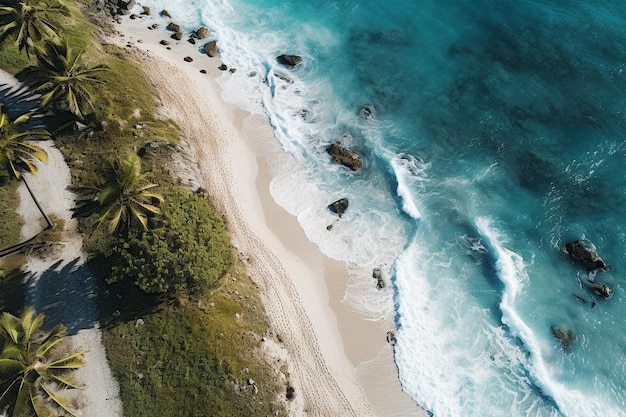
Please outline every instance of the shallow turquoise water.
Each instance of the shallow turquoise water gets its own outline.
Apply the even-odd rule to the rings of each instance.
[[[189,30],[203,22],[212,28],[226,63],[238,70],[224,87],[224,97],[250,111],[267,115],[284,150],[298,162],[296,171],[271,184],[275,199],[296,215],[308,234],[330,255],[368,268],[381,266],[392,281],[391,308],[398,328],[396,357],[403,386],[416,401],[437,416],[626,416],[625,232],[624,123],[626,80],[626,9],[620,2],[596,1],[353,1],[210,1],[144,1],[154,9],[165,8]],[[561,251],[564,243],[586,238],[609,264],[609,269],[596,277],[615,291],[611,300],[598,300],[578,282],[586,283],[586,274]],[[337,140],[363,154],[366,167],[357,175],[331,165],[324,147]],[[377,317],[390,307],[373,302],[377,295],[359,291],[349,300]],[[333,220],[320,201],[330,202],[348,196],[351,207],[340,221]],[[304,63],[292,71],[282,68],[274,58],[283,52],[303,55]],[[552,326],[572,330],[577,339],[564,350],[553,335]],[[365,104],[374,109],[375,118],[363,118],[358,112]],[[287,75],[293,83],[282,82],[274,74]]]

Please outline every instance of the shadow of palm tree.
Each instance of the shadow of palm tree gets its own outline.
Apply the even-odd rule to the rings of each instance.
[[[148,296],[133,285],[127,282],[111,285],[105,283],[104,278],[108,273],[108,267],[103,260],[98,259],[82,264],[79,257],[70,262],[63,265],[63,260],[58,261],[40,275],[32,274],[28,275],[26,281],[25,305],[33,305],[36,311],[45,314],[48,322],[64,324],[68,330],[68,335],[75,335],[79,330],[100,327],[101,322],[104,326],[112,326],[121,320],[124,321],[142,317],[157,309],[161,299],[155,296]]]

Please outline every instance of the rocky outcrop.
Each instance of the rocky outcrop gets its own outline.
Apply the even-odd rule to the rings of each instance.
[[[573,260],[585,268],[589,272],[600,270],[607,271],[608,267],[602,258],[593,250],[587,247],[583,241],[577,240],[566,244],[563,251],[570,256]]]
[[[563,349],[568,349],[576,340],[576,336],[574,332],[570,329],[564,326],[557,326],[553,325],[551,328],[553,334]]]
[[[289,69],[292,69],[298,65],[302,63],[302,57],[301,57],[297,55],[281,55],[277,57],[277,59],[278,63]]]
[[[203,47],[206,53],[209,57],[215,57],[219,55],[217,44],[215,40],[214,40],[205,44]]]
[[[327,152],[332,156],[334,163],[342,165],[353,171],[360,171],[363,166],[363,162],[359,154],[343,146],[338,143],[334,143],[327,147]]]
[[[328,209],[339,217],[341,218],[347,209],[349,205],[349,202],[347,198],[342,198],[328,205]]]

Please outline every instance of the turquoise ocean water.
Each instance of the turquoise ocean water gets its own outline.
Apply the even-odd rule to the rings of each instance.
[[[267,115],[279,142],[291,161],[278,171],[270,189],[276,201],[297,217],[308,235],[327,255],[350,262],[354,276],[345,301],[364,318],[392,317],[397,329],[396,359],[402,385],[414,400],[436,416],[626,416],[626,142],[626,4],[620,1],[429,0],[331,0],[144,0],[154,10],[167,9],[177,23],[192,31],[202,22],[213,29],[225,63],[238,71],[223,81],[223,98],[251,112]],[[595,276],[614,290],[610,300],[597,299],[584,285],[588,276],[561,251],[564,243],[585,238],[606,261],[610,269]],[[358,151],[365,159],[364,171],[355,174],[332,164],[324,148],[337,141]],[[290,71],[280,66],[274,57],[285,52],[303,56],[303,64]],[[338,221],[325,206],[343,196],[351,201],[347,213]],[[554,327],[570,330],[576,339],[564,350],[552,333]],[[377,290],[370,271],[381,266],[389,285],[382,291]],[[358,111],[366,105],[374,109],[374,118],[363,118]],[[275,75],[285,75],[293,82],[286,82]]]

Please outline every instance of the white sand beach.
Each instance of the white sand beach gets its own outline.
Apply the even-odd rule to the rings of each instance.
[[[230,76],[217,70],[220,60],[200,54],[196,47],[184,40],[172,41],[165,29],[147,30],[151,22],[149,16],[132,20],[125,16],[120,24],[115,26],[121,33],[110,40],[127,50],[129,56],[136,60],[155,86],[167,116],[177,121],[196,156],[202,175],[202,183],[212,202],[224,214],[235,246],[247,261],[250,275],[259,288],[270,320],[271,329],[289,356],[290,370],[297,396],[291,405],[290,416],[426,416],[424,412],[402,391],[393,359],[392,347],[385,341],[386,328],[378,323],[358,318],[342,304],[347,280],[346,264],[326,258],[306,237],[296,219],[274,202],[269,191],[271,174],[264,156],[281,151],[273,137],[269,124],[262,118],[246,119],[248,115],[221,100],[216,78]],[[254,124],[255,138],[246,138],[242,130],[243,121],[248,125]],[[158,42],[166,38],[172,43],[167,48]],[[192,57],[193,62],[184,62],[186,56]]]

